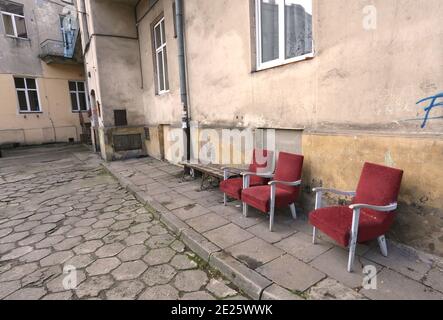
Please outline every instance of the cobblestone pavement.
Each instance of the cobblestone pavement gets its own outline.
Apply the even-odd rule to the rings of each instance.
[[[226,299],[245,299],[233,285],[206,266],[157,220],[153,218],[151,213],[101,168],[99,159],[81,146],[58,146],[22,149],[12,152],[4,158],[0,158],[0,299]],[[74,290],[68,287],[76,282],[77,286]]]

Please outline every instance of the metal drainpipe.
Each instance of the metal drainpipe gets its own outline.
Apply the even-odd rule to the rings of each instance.
[[[175,0],[176,12],[176,25],[177,31],[178,51],[179,73],[180,81],[181,103],[183,108],[182,115],[182,126],[186,139],[186,160],[190,161],[190,138],[189,115],[188,100],[187,87],[186,72],[185,53],[184,48],[185,44],[184,39],[183,4],[183,0]]]

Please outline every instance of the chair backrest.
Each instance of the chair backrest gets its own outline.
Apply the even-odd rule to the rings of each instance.
[[[249,166],[249,171],[252,172],[257,172],[258,170],[262,170],[267,173],[273,171],[272,164],[273,166],[273,151],[258,149],[254,149],[253,151],[253,155],[252,162]]]
[[[356,204],[358,203],[382,206],[388,205],[392,203],[397,202],[397,198],[399,193],[403,172],[402,170],[371,163],[365,163],[363,167],[359,182],[357,187],[356,194],[352,202]]]
[[[279,155],[276,169],[274,179],[280,181],[294,182],[301,179],[302,171],[304,156],[290,153],[280,152]],[[300,188],[299,186],[295,187],[289,186],[279,185],[276,187],[281,188],[294,193],[294,194],[298,194]]]

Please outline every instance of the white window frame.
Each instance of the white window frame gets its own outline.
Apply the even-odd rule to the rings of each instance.
[[[17,101],[18,109],[19,113],[40,113],[42,112],[42,108],[39,93],[37,80],[36,78],[19,76],[15,76],[13,77],[14,81],[14,87],[16,88],[16,92],[25,92],[26,102],[27,106],[27,110],[21,110],[20,101],[17,93]],[[29,95],[28,92],[30,91],[35,91],[37,94],[37,98],[39,110],[31,110]],[[24,82],[25,88],[17,88],[15,85],[15,81],[16,77],[18,79],[24,79]],[[35,80],[36,88],[34,89],[29,89],[27,86],[27,79],[31,79]]]
[[[71,102],[71,111],[75,113],[81,112],[85,112],[89,111],[90,107],[88,95],[88,90],[85,81],[71,80],[68,81],[69,95],[69,99]],[[85,94],[86,106],[86,110],[81,110],[80,107],[80,102],[79,93],[83,93]],[[77,109],[74,109],[74,108],[73,104],[72,106],[71,93],[75,93],[76,97],[77,105]],[[75,83],[76,89],[75,91],[72,91],[69,86],[70,83]],[[78,83],[83,83],[84,87],[84,91],[79,90],[78,87]]]
[[[0,11],[0,15],[2,16],[3,28],[4,26],[6,36],[15,38],[24,39],[28,39],[28,37],[24,38],[25,37],[19,37],[17,31],[16,21],[15,17],[23,18],[25,23],[26,33],[28,32],[27,29],[25,16],[4,11]],[[14,35],[7,34],[6,31],[4,19],[3,16],[6,15],[11,16],[12,26],[13,24]]]
[[[312,41],[312,52],[307,54],[295,57],[289,59],[285,59],[285,20],[284,22],[285,14],[285,9],[284,0],[276,0],[279,8],[278,16],[279,40],[279,56],[276,60],[268,61],[263,63],[262,60],[261,35],[261,0],[255,0],[256,29],[256,69],[257,71],[266,69],[312,58],[315,56],[315,52],[314,39]],[[314,36],[314,27],[312,24],[312,32]]]
[[[157,90],[158,96],[169,92],[169,85],[166,79],[166,75],[167,71],[165,65],[165,54],[166,44],[167,44],[165,35],[164,35],[161,27],[161,23],[163,23],[165,27],[164,29],[166,30],[165,20],[163,16],[159,22],[154,25],[153,32],[154,39],[153,44],[154,44],[155,60],[157,75]],[[157,57],[159,52],[162,52],[162,58],[163,56],[162,63],[163,74],[163,78],[164,79],[160,79],[160,67],[159,62]],[[156,29],[158,27],[160,31],[160,40],[162,44],[157,48],[157,44]],[[162,80],[163,84],[163,90],[161,90],[160,81]],[[163,42],[164,39],[164,44]]]

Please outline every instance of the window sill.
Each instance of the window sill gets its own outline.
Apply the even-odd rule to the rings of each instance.
[[[27,38],[18,37],[10,35],[5,35],[6,38],[14,39],[18,40],[31,41],[29,40],[31,39]]]
[[[20,116],[21,115],[24,114],[22,115],[33,114],[43,114],[43,112],[41,111],[19,111]]]
[[[88,110],[71,110],[73,114],[74,113],[86,113],[90,111]]]
[[[163,96],[170,93],[170,90],[168,90],[166,91],[159,92],[155,95],[159,96]]]
[[[311,60],[315,58],[315,53],[311,54],[309,54],[281,62],[276,63],[271,65],[258,67],[257,69],[252,71],[251,73],[254,73],[267,70],[276,68],[284,66],[291,64],[302,62],[307,60]]]

